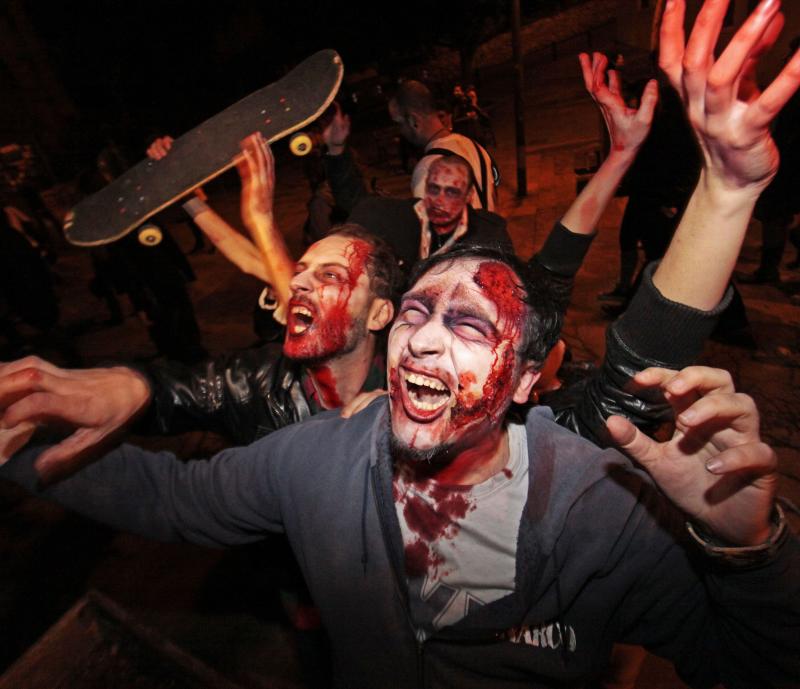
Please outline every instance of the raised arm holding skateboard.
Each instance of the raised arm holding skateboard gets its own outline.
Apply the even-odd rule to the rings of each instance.
[[[286,321],[286,310],[289,298],[289,282],[293,273],[294,263],[274,220],[273,205],[275,180],[273,156],[269,146],[260,134],[256,133],[243,140],[241,146],[243,155],[237,166],[242,182],[241,205],[242,219],[251,236],[252,241],[237,231],[209,206],[205,199],[196,196],[183,204],[185,210],[225,257],[245,273],[255,276],[267,284],[278,305],[272,316],[283,325]],[[153,160],[160,160],[167,156],[174,140],[170,137],[161,137],[153,141],[146,154]]]

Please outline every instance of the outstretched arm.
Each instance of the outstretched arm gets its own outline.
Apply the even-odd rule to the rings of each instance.
[[[248,239],[236,230],[207,204],[205,199],[195,196],[183,204],[183,208],[218,250],[232,263],[243,272],[253,276],[265,283],[269,283],[269,275],[265,267],[258,248]]]
[[[783,22],[775,0],[762,2],[716,61],[713,52],[728,3],[707,0],[686,47],[683,34],[684,0],[669,0],[662,21],[660,62],[687,106],[691,123],[701,144],[704,158],[701,178],[665,256],[654,272],[649,268],[627,312],[609,329],[602,371],[573,394],[551,401],[561,422],[605,445],[608,439],[602,419],[612,414],[624,414],[646,428],[668,418],[669,407],[630,386],[630,378],[637,370],[655,365],[679,369],[695,361],[716,320],[756,199],[777,170],[778,156],[769,131],[769,124],[800,84],[800,56],[795,56],[763,95],[753,87],[752,71],[759,56],[772,45]]]
[[[628,107],[623,100],[618,74],[613,70],[607,71],[608,60],[602,53],[594,53],[591,58],[583,52],[579,57],[584,81],[587,90],[600,108],[611,138],[611,152],[551,232],[542,248],[532,261],[533,268],[544,268],[543,277],[549,282],[563,309],[566,310],[570,300],[574,277],[591,245],[598,222],[623,177],[633,163],[639,150],[649,134],[658,97],[657,85],[654,79],[645,87],[638,110]]]
[[[182,204],[184,209],[217,249],[232,263],[245,273],[253,276],[264,282],[269,282],[268,275],[257,247],[252,242],[237,231],[209,205],[202,189],[197,189],[194,196]],[[147,156],[158,161],[169,154],[173,142],[172,136],[158,137],[147,149]]]
[[[79,468],[88,453],[105,447],[126,429],[151,402],[151,390],[144,376],[129,368],[119,367],[78,370],[62,369],[36,357],[32,356],[0,365],[0,424],[9,444],[0,455],[0,464],[23,445],[38,424],[67,425],[75,430],[67,438],[43,452],[36,460],[36,469],[43,482],[53,481]]]
[[[715,59],[714,52],[728,3],[706,0],[687,43],[684,39],[685,0],[670,0],[666,5],[661,26],[659,63],[682,98],[703,154],[703,165],[699,181],[668,249],[653,277],[653,282],[664,297],[700,309],[711,309],[717,305],[725,292],[743,241],[756,200],[777,171],[779,156],[770,132],[770,124],[800,84],[800,52],[794,56],[763,94],[757,90],[753,76],[757,60],[775,41],[783,23],[779,0],[763,0],[738,31],[719,57]]]
[[[604,54],[596,52],[591,57],[583,52],[579,57],[585,86],[600,109],[610,136],[611,146],[609,154],[564,215],[561,222],[571,232],[581,234],[593,234],[600,218],[625,174],[630,167],[650,131],[655,107],[658,99],[657,81],[651,79],[644,89],[638,110],[628,107],[623,100],[618,73],[614,70],[607,70],[608,60]]]

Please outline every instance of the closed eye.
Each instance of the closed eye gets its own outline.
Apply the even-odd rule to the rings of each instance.
[[[476,317],[462,315],[450,319],[448,324],[450,328],[459,338],[470,341],[494,341],[496,334],[495,328],[488,322]]]
[[[401,306],[400,313],[398,317],[398,321],[416,325],[424,323],[430,315],[423,305],[415,301],[411,301],[409,302],[404,302]]]

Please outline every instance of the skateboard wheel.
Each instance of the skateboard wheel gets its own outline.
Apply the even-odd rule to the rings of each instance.
[[[142,226],[138,232],[138,240],[142,245],[150,247],[159,245],[164,237],[161,231],[156,225],[150,223]]]
[[[305,132],[295,133],[290,139],[289,146],[292,153],[297,156],[304,156],[311,152],[313,145],[312,138]]]

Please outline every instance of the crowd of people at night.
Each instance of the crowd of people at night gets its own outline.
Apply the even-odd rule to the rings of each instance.
[[[242,141],[241,212],[253,240],[231,227],[201,192],[182,204],[191,221],[221,255],[263,282],[269,310],[260,346],[208,358],[184,287],[192,269],[166,236],[159,268],[132,265],[147,248],[135,237],[97,257],[98,285],[125,272],[131,291],[140,274],[168,276],[164,285],[139,285],[161,358],[95,369],[61,366],[32,355],[0,363],[0,477],[104,524],[159,540],[262,548],[266,534],[284,534],[292,553],[280,555],[293,602],[286,612],[297,632],[320,639],[308,685],[351,687],[634,687],[646,651],[666,657],[690,687],[800,687],[800,546],[777,496],[777,453],[761,438],[758,409],[724,369],[696,365],[707,337],[747,327],[732,276],[752,215],[764,225],[762,261],[752,281],[777,280],[777,244],[796,239],[798,122],[800,51],[795,50],[773,81],[760,91],[752,78],[759,58],[773,46],[784,23],[778,0],[762,0],[720,53],[714,54],[728,3],[705,0],[694,25],[685,31],[685,0],[667,0],[661,21],[657,75],[629,84],[602,52],[579,55],[583,83],[605,121],[609,150],[532,258],[518,258],[498,199],[494,133],[474,87],[456,86],[445,109],[426,83],[404,79],[388,101],[388,115],[416,154],[408,194],[401,199],[373,192],[352,152],[350,117],[337,106],[322,129],[321,177],[327,189],[324,210],[307,223],[305,252],[295,262],[274,219],[276,165],[269,145],[258,132]],[[600,298],[614,308],[602,361],[578,378],[560,375],[566,350],[561,330],[579,272],[606,208],[618,194],[629,196],[620,232],[621,272],[616,286]],[[189,460],[124,443],[126,433],[168,435],[190,430],[215,431],[230,445],[212,458]],[[53,333],[59,318],[42,307],[20,316]],[[5,218],[1,236],[13,236],[46,263],[47,257]],[[160,136],[146,152],[155,161],[170,155],[173,139]],[[647,261],[637,270],[640,245]]]

